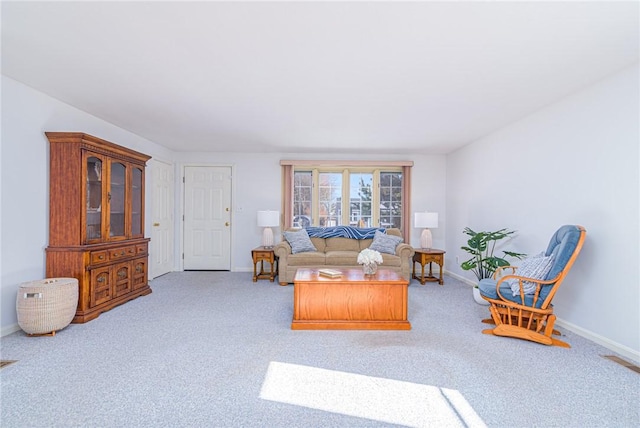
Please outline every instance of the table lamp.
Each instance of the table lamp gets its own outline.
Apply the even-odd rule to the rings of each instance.
[[[438,213],[428,212],[416,212],[414,215],[414,227],[419,228],[423,228],[421,236],[421,248],[426,249],[431,249],[432,245],[432,236],[431,232],[429,228],[438,228]]]
[[[263,232],[262,241],[262,246],[268,248],[272,248],[274,245],[274,237],[273,232],[271,228],[279,226],[280,222],[280,215],[279,211],[270,211],[257,211],[257,225],[264,228]]]

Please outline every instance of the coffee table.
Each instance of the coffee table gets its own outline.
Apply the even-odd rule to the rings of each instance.
[[[411,330],[411,325],[407,319],[408,282],[399,273],[386,269],[379,269],[375,275],[365,276],[361,269],[340,269],[344,275],[337,278],[330,278],[320,275],[317,269],[305,269],[297,270],[294,280],[294,303],[291,330],[356,330]]]

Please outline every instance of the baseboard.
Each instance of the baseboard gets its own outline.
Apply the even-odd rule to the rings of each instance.
[[[473,287],[477,285],[477,281],[474,281],[454,273],[447,270],[444,270],[444,274],[452,277],[456,279]]]
[[[640,362],[640,352],[613,341],[607,338],[559,318],[557,318],[556,323],[559,327],[562,327],[578,335],[587,339],[636,362]],[[445,270],[445,274],[472,286],[477,284],[473,281],[459,275]]]
[[[623,356],[632,360],[637,363],[640,363],[640,352],[632,349],[624,345],[620,344],[600,335],[558,318],[556,321],[556,325],[564,328],[576,334],[594,342]]]
[[[5,327],[4,326],[0,332],[0,337],[3,337],[13,333],[21,330],[20,326],[16,323]]]

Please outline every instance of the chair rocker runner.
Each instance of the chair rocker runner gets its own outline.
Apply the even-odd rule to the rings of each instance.
[[[492,319],[483,321],[495,324],[495,328],[483,330],[483,334],[489,334],[524,339],[547,345],[570,347],[567,343],[552,337],[553,334],[560,334],[553,329],[556,319],[551,302],[557,291],[580,252],[587,232],[581,225],[566,225],[559,228],[552,237],[543,257],[552,257],[550,270],[541,280],[517,275],[517,267],[509,266],[499,268],[494,274],[493,279],[484,279],[479,282],[480,295],[490,303],[489,307]],[[511,284],[517,284],[514,288],[519,290],[514,297]]]

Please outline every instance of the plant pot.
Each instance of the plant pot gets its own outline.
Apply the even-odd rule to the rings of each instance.
[[[488,306],[489,304],[490,303],[482,298],[478,287],[474,285],[473,290],[473,295],[474,299],[478,304]]]

